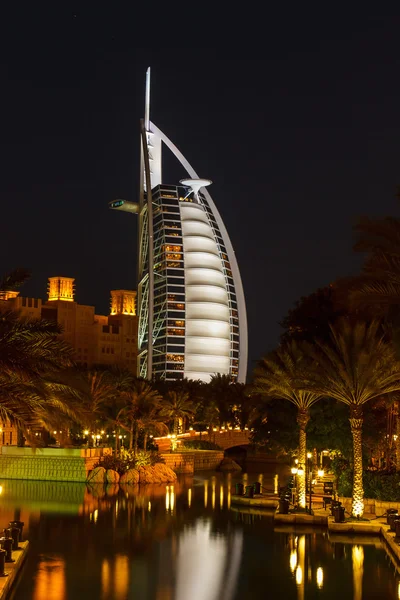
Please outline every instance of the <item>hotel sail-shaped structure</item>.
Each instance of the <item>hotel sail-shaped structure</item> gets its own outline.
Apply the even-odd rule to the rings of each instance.
[[[146,80],[146,103],[145,118],[141,123],[141,166],[140,203],[118,200],[109,204],[111,208],[139,214],[138,303],[139,326],[138,339],[138,375],[149,379],[158,378],[173,380],[184,378],[207,381],[216,373],[227,375],[234,381],[245,382],[247,366],[247,323],[245,301],[238,265],[226,228],[206,187],[211,181],[199,178],[194,169],[171,141],[149,118],[150,86],[150,68]],[[163,144],[173,153],[187,172],[188,178],[175,185],[163,183],[161,157]]]

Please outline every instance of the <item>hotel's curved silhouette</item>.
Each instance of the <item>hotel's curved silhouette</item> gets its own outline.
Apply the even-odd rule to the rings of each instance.
[[[109,204],[111,208],[139,214],[138,314],[139,318],[138,349],[138,375],[173,380],[184,378],[208,381],[214,373],[230,375],[234,381],[245,382],[247,366],[247,323],[245,301],[238,265],[226,228],[206,187],[211,181],[199,178],[196,172],[168,137],[149,120],[150,90],[150,68],[146,77],[146,101],[145,118],[141,123],[141,166],[140,203],[118,200]],[[174,185],[162,183],[161,144],[166,145],[186,170],[189,177]],[[148,331],[152,331],[152,345],[148,343]]]

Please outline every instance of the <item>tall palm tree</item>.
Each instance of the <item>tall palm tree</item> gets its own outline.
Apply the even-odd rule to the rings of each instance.
[[[344,317],[331,326],[331,338],[329,343],[317,342],[313,345],[305,343],[303,349],[310,359],[306,370],[303,374],[299,385],[311,392],[338,400],[349,406],[350,412],[350,423],[353,441],[353,483],[352,514],[356,517],[362,516],[364,510],[363,491],[362,439],[363,413],[364,404],[380,396],[400,390],[400,363],[396,358],[393,346],[385,338],[377,320],[367,325],[365,322],[351,323]]]
[[[299,384],[305,364],[306,359],[299,345],[294,342],[290,342],[261,360],[254,372],[253,390],[262,396],[278,398],[289,401],[297,407],[297,421],[299,428],[299,443],[298,460],[303,469],[302,474],[298,475],[298,483],[299,503],[301,508],[306,508],[306,480],[305,475],[306,459],[306,429],[309,419],[309,409],[321,396],[321,392],[302,389]]]
[[[206,396],[206,402],[213,404],[218,414],[218,422],[219,426],[227,425],[233,420],[234,404],[235,400],[234,383],[231,376],[223,374],[217,373],[212,375],[210,381],[205,388]]]
[[[130,442],[129,449],[134,451],[134,455],[136,456],[138,445],[138,440],[139,430],[148,416],[152,411],[154,407],[161,403],[162,397],[149,381],[139,378],[135,378],[128,390],[122,392],[121,396],[124,402],[124,406],[119,413],[118,418],[118,424],[130,433]]]
[[[168,419],[168,420],[173,422],[173,430],[175,435],[177,435],[179,431],[179,421],[180,419],[184,420],[193,416],[195,412],[195,406],[189,397],[189,393],[183,390],[176,389],[178,390],[170,390],[164,399],[160,414]]]

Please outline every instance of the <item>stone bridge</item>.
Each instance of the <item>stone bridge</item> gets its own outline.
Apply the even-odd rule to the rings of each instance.
[[[196,440],[201,440],[213,442],[224,450],[238,446],[248,446],[251,442],[251,433],[248,429],[242,430],[223,430],[222,429],[211,432],[211,434],[205,432],[201,433],[193,431],[178,435],[176,439],[171,436],[157,437],[153,439],[158,445],[160,452],[167,452],[171,450],[172,445],[176,444],[176,450],[179,450],[179,447],[183,441]]]

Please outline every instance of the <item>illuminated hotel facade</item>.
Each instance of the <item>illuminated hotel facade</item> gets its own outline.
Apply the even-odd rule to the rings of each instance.
[[[199,178],[192,167],[172,142],[149,120],[150,86],[150,68],[147,72],[145,118],[141,123],[141,174],[139,203],[119,200],[110,203],[110,208],[137,214],[139,218],[138,294],[138,375],[148,378],[152,377],[173,380],[184,378],[207,381],[216,373],[227,375],[234,381],[245,382],[247,366],[247,322],[244,295],[236,258],[225,226],[211,197],[206,188],[212,181]],[[190,176],[175,185],[163,184],[161,159],[163,143],[175,155]]]

